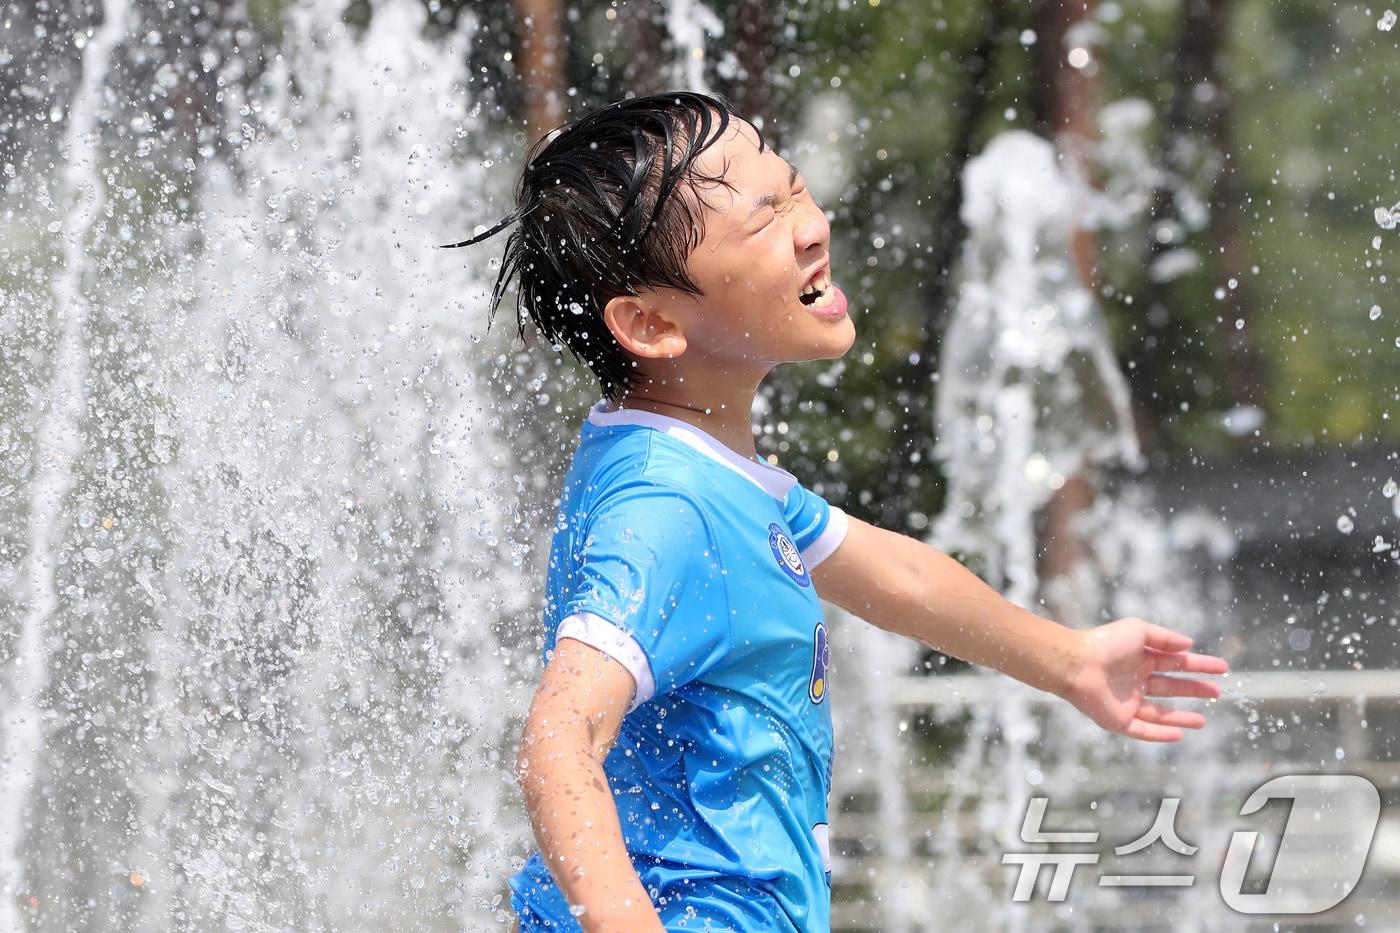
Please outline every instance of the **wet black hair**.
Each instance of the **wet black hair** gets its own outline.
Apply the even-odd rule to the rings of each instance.
[[[611,103],[545,135],[530,148],[516,190],[514,211],[485,232],[447,247],[474,245],[518,221],[520,225],[509,235],[491,297],[488,330],[511,277],[518,272],[517,317],[522,340],[527,314],[544,338],[563,343],[595,373],[607,398],[615,400],[635,385],[637,363],[617,341],[603,320],[602,309],[613,296],[637,294],[638,288],[672,287],[697,296],[703,293],[687,274],[686,259],[704,236],[702,185],[720,185],[735,190],[724,177],[727,163],[717,175],[706,175],[693,165],[700,154],[724,135],[733,117],[750,124],[758,135],[760,152],[765,146],[762,131],[723,95],[674,91]],[[683,182],[699,203],[688,200],[680,188]]]

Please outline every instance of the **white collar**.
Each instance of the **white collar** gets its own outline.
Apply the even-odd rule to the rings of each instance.
[[[700,428],[678,419],[646,410],[621,408],[607,411],[608,399],[603,398],[590,408],[587,419],[590,424],[597,426],[636,425],[656,429],[684,443],[726,467],[742,475],[781,502],[798,481],[794,475],[783,469],[756,459],[748,460]]]

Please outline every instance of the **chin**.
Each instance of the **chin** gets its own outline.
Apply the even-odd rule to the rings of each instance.
[[[826,339],[812,342],[801,348],[793,348],[793,352],[786,358],[790,362],[807,362],[821,360],[834,360],[843,357],[852,348],[856,336],[854,327],[847,319],[840,328],[833,327]]]
[[[854,324],[848,315],[842,322],[836,322],[838,326],[834,326],[828,342],[829,351],[819,358],[828,359],[838,359],[844,356],[851,348],[855,342],[856,332]]]

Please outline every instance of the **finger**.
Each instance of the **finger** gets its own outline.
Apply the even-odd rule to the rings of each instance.
[[[1150,647],[1162,651],[1181,651],[1190,647],[1193,642],[1191,637],[1160,625],[1148,623],[1145,632],[1145,643]]]
[[[1194,652],[1178,652],[1174,653],[1153,653],[1155,669],[1161,671],[1183,671],[1201,673],[1223,674],[1228,672],[1229,664],[1225,659],[1210,655]]]
[[[1125,735],[1147,741],[1170,742],[1178,741],[1184,737],[1184,733],[1178,728],[1170,726],[1152,723],[1139,719],[1133,719],[1123,730]]]
[[[1154,696],[1174,696],[1213,699],[1219,696],[1221,692],[1220,686],[1211,682],[1193,679],[1171,677],[1163,674],[1153,674],[1149,677],[1144,694]]]
[[[1191,710],[1182,710],[1148,701],[1143,701],[1140,705],[1136,716],[1144,721],[1164,725],[1198,729],[1204,726],[1206,719],[1204,715],[1199,712]]]

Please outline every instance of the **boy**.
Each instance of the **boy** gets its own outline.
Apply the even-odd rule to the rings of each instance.
[[[1015,607],[952,559],[924,544],[850,517],[756,455],[749,417],[757,387],[777,363],[840,358],[855,339],[844,295],[830,280],[829,224],[795,169],[724,98],[676,92],[624,101],[596,111],[537,144],[522,175],[515,212],[471,244],[517,220],[493,294],[493,312],[512,272],[519,271],[519,313],[591,366],[606,395],[589,412],[562,491],[546,589],[544,673],[527,718],[516,765],[539,850],[510,881],[519,931],[829,930],[828,794],[833,746],[826,668],[830,653],[818,595],[873,623],[1059,695],[1109,731],[1151,741],[1175,741],[1205,721],[1201,714],[1156,704],[1147,695],[1215,698],[1220,692],[1210,681],[1169,678],[1160,671],[1226,672],[1224,660],[1187,651],[1190,638],[1136,618],[1078,631]]]

